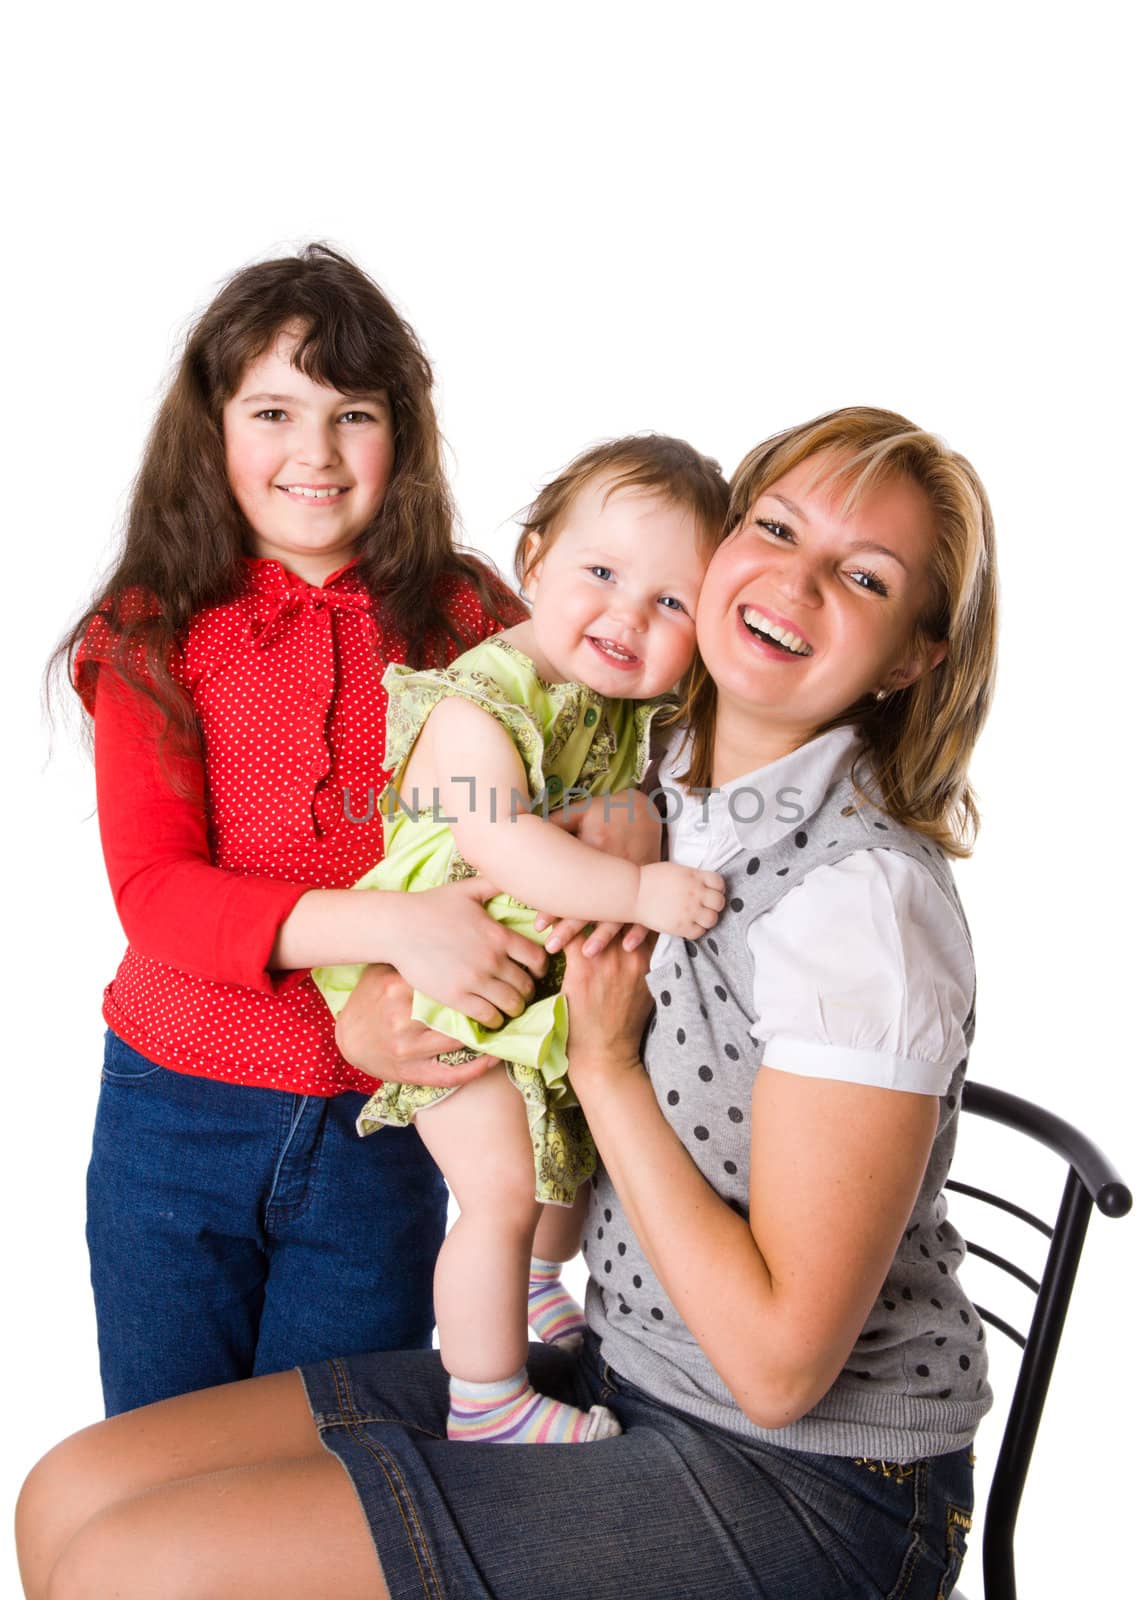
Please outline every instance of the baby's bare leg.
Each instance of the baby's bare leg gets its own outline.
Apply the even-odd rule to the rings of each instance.
[[[493,1069],[416,1117],[417,1129],[455,1194],[461,1215],[444,1241],[435,1273],[435,1307],[443,1363],[450,1375],[477,1382],[493,1381],[517,1372],[526,1361],[526,1303],[529,1260],[540,1207],[534,1198],[534,1161],[524,1102],[502,1069]]]
[[[579,1188],[572,1206],[543,1205],[535,1236],[534,1251],[536,1256],[546,1261],[563,1263],[572,1260],[579,1252],[582,1236],[582,1228],[589,1198],[589,1184],[583,1183]]]
[[[436,1267],[435,1302],[442,1360],[451,1378],[448,1437],[473,1441],[512,1443],[584,1443],[618,1434],[621,1426],[606,1408],[594,1405],[588,1413],[533,1391],[526,1374],[528,1277],[534,1233],[540,1207],[534,1199],[534,1160],[523,1100],[502,1070],[493,1070],[418,1116],[415,1124],[456,1195],[462,1213],[446,1239]]]

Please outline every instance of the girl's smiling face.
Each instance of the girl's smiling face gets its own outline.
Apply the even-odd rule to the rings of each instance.
[[[739,740],[757,746],[766,762],[804,744],[817,730],[867,695],[904,688],[943,658],[945,647],[920,633],[919,622],[932,597],[928,571],[936,537],[934,515],[924,492],[908,478],[897,478],[872,489],[846,514],[843,508],[844,486],[826,477],[839,462],[834,456],[813,456],[761,491],[737,528],[713,555],[701,592],[697,616],[698,644],[705,664],[718,689],[718,745],[724,718],[734,728],[753,730]]]
[[[253,555],[277,560],[312,584],[318,584],[351,559],[359,536],[378,512],[391,478],[395,452],[393,423],[387,394],[345,395],[313,380],[292,364],[298,330],[284,328],[264,353],[247,367],[237,391],[223,406],[223,432],[228,482],[252,533]]]

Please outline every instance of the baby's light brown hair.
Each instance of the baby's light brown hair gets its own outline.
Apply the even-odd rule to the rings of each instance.
[[[521,521],[522,532],[515,552],[515,571],[520,587],[524,587],[531,567],[554,545],[573,500],[588,484],[602,477],[610,479],[604,498],[619,489],[630,488],[658,496],[692,512],[706,550],[711,553],[725,535],[730,490],[718,463],[680,439],[648,432],[605,441],[584,451],[541,490]]]

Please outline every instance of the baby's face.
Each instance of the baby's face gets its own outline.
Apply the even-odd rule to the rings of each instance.
[[[604,476],[585,485],[570,505],[563,528],[527,577],[533,601],[533,626],[542,650],[563,680],[582,682],[608,698],[649,699],[672,688],[684,674],[694,655],[696,602],[709,556],[693,513],[664,497],[635,488],[611,488],[612,478]]]

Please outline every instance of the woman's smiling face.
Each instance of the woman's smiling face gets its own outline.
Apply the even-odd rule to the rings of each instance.
[[[936,536],[933,512],[925,493],[907,477],[897,478],[868,491],[854,508],[844,513],[845,485],[827,477],[841,461],[833,455],[817,455],[799,464],[763,490],[710,562],[698,603],[697,634],[700,653],[718,689],[718,716],[742,717],[770,731],[766,760],[803,744],[816,730],[869,694],[903,688],[941,660],[945,647],[924,638],[915,646],[917,625],[931,598],[929,567]]]

